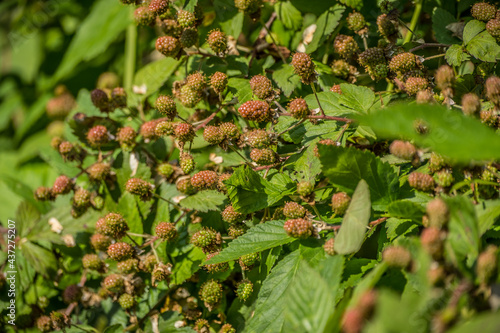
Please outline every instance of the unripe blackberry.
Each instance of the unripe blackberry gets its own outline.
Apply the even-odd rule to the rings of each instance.
[[[217,29],[215,29],[210,32],[207,38],[207,43],[214,53],[218,54],[222,54],[226,51],[227,47],[227,38],[226,34]]]
[[[472,6],[471,10],[471,14],[475,19],[486,22],[487,21],[494,19],[496,15],[496,8],[494,5],[484,2],[480,2],[482,3],[477,3]]]
[[[425,89],[427,90],[421,90],[417,92],[416,97],[416,103],[419,104],[427,104],[434,103],[435,101],[433,93],[430,89]]]
[[[289,112],[294,118],[299,119],[303,119],[307,117],[310,113],[310,111],[305,100],[301,98],[294,98],[289,104],[288,108]]]
[[[146,142],[154,140],[158,139],[157,138],[156,131],[156,127],[158,123],[158,120],[154,120],[148,121],[143,123],[140,128],[139,134],[143,137]]]
[[[264,148],[268,147],[271,143],[270,135],[269,134],[266,130],[260,129],[256,129],[245,133],[245,138],[249,146],[253,148]]]
[[[146,256],[143,260],[139,262],[139,268],[144,271],[147,272],[151,273],[154,269],[158,262],[155,255],[153,254],[149,254],[151,255]]]
[[[141,179],[136,178],[132,178],[127,181],[127,182],[125,186],[125,189],[132,194],[135,195],[139,196],[142,201],[147,201],[152,199],[153,195],[154,185],[148,182]]]
[[[486,95],[487,97],[490,101],[496,108],[500,108],[500,78],[496,76],[491,76],[485,81]]]
[[[198,44],[198,32],[196,29],[190,28],[186,28],[182,33],[179,39],[180,43],[183,48],[188,48],[190,47]]]
[[[72,201],[73,206],[78,207],[88,207],[90,204],[90,192],[82,188],[78,188],[74,193],[74,195]]]
[[[435,77],[436,86],[441,90],[452,88],[455,82],[455,75],[454,71],[450,66],[446,65],[443,65],[438,68],[436,72]]]
[[[486,27],[486,29],[490,34],[491,35],[497,39],[497,41],[499,40],[500,36],[500,18],[495,18],[497,19],[493,19],[487,22]]]
[[[64,119],[70,112],[76,104],[74,99],[72,95],[68,93],[63,94],[55,97],[51,99],[47,102],[46,107],[47,114],[49,118],[56,119]]]
[[[187,11],[183,10],[179,10],[177,13],[177,20],[179,24],[182,28],[187,28],[194,27],[196,22],[196,18],[194,14],[194,13]]]
[[[177,115],[176,103],[175,102],[171,96],[164,95],[160,95],[156,100],[155,104],[157,109],[161,114],[165,116],[171,120]]]
[[[236,333],[236,330],[231,326],[233,325],[226,323],[228,324],[224,324],[221,328],[219,332],[220,333]]]
[[[73,188],[73,183],[71,179],[64,175],[62,175],[57,178],[56,179],[53,185],[52,190],[52,194],[55,195],[66,194],[70,192]]]
[[[80,287],[76,285],[70,285],[64,289],[62,296],[63,300],[66,304],[69,304],[75,302],[79,302],[80,299],[82,295],[82,292]]]
[[[262,0],[234,0],[235,7],[239,9],[239,10],[248,14],[252,14],[258,11],[259,10],[261,5],[262,5]]]
[[[368,67],[367,70],[368,73],[372,79],[372,80],[377,81],[387,78],[387,77],[389,73],[389,69],[387,65],[385,64],[378,64],[373,67]]]
[[[335,93],[342,94],[342,90],[341,89],[340,84],[336,84],[338,85],[333,85],[330,89],[330,91]]]
[[[435,154],[437,153],[432,152],[429,161],[429,169],[431,172],[435,172],[440,170],[447,165],[444,159],[441,155]]]
[[[304,219],[301,218],[297,219],[290,219],[285,222],[284,227],[285,231],[289,236],[297,238],[307,238],[312,235],[314,230],[311,221]]]
[[[195,136],[194,128],[191,124],[185,123],[181,122],[183,123],[180,123],[175,127],[174,134],[177,140],[181,142],[189,142],[193,140]]]
[[[114,108],[123,108],[127,106],[127,95],[125,89],[121,87],[117,87],[112,90],[111,95],[111,103]]]
[[[223,93],[227,86],[228,80],[228,78],[226,74],[221,72],[215,72],[211,77],[210,82],[211,86],[215,92],[215,93],[219,94]]]
[[[345,214],[349,205],[351,201],[351,198],[347,193],[343,192],[337,192],[339,193],[335,193],[332,197],[331,203],[332,209],[335,214],[340,216]]]
[[[366,26],[366,22],[364,17],[361,13],[357,12],[354,12],[350,13],[346,20],[347,21],[347,25],[349,29],[355,32],[357,32],[361,30]]]
[[[172,19],[164,19],[166,20],[157,21],[157,23],[160,28],[164,33],[166,35],[176,38],[180,36],[182,32],[182,28],[181,28],[176,20]]]
[[[156,235],[160,238],[165,241],[170,241],[174,240],[177,236],[178,234],[176,229],[175,224],[167,222],[160,222],[156,227],[155,229]]]
[[[59,151],[59,148],[60,144],[64,142],[62,138],[58,136],[56,136],[51,139],[51,143],[50,144],[52,148]]]
[[[410,252],[406,249],[400,246],[390,246],[383,251],[382,256],[383,260],[391,267],[402,268],[402,269],[406,268],[410,265],[411,261],[411,256]]]
[[[386,62],[384,51],[382,48],[376,47],[372,47],[359,54],[358,60],[359,64],[366,67],[367,66],[374,66],[378,64],[385,64]]]
[[[128,151],[132,150],[135,145],[135,140],[137,135],[136,131],[132,128],[127,126],[127,127],[120,128],[117,133],[116,139],[119,143],[122,149],[126,151]]]
[[[94,89],[91,93],[91,100],[94,105],[95,106],[102,112],[110,112],[110,101],[107,94],[103,90],[99,89]]]
[[[412,70],[417,67],[417,63],[416,56],[412,53],[408,52],[404,52],[394,56],[390,61],[389,63],[389,67],[393,72],[398,73],[405,73]]]
[[[156,50],[161,53],[167,57],[175,57],[179,52],[181,48],[181,47],[180,43],[178,39],[171,36],[160,36],[156,41]]]
[[[211,228],[204,228],[194,234],[191,238],[191,243],[196,246],[199,247],[206,253],[214,252],[218,250],[222,242],[221,234],[217,232]]]
[[[470,116],[478,115],[481,110],[481,103],[479,98],[476,94],[472,93],[466,93],[468,94],[464,94],[461,101],[462,105],[462,110],[465,115]]]
[[[220,175],[219,176],[217,187],[218,191],[225,193],[227,192],[227,188],[224,182],[224,181],[228,180],[231,176],[232,175],[228,173],[224,173]]]
[[[409,175],[408,180],[410,186],[420,191],[428,192],[433,190],[435,185],[434,180],[431,175],[425,174],[418,172],[413,172]]]
[[[299,204],[295,202],[286,202],[283,208],[283,214],[286,218],[291,219],[303,218],[306,214],[307,210],[302,206]]]
[[[340,34],[338,35],[337,35],[334,41],[334,51],[339,54],[342,58],[347,59],[351,59],[359,51],[359,47],[357,43],[352,36],[349,36]]]
[[[208,304],[214,305],[221,301],[223,294],[223,288],[221,284],[214,280],[209,280],[201,285],[199,293],[200,297],[201,300]]]
[[[43,187],[43,186],[37,188],[34,193],[34,198],[39,201],[50,201],[54,200],[54,196],[51,189],[47,187]]]
[[[130,258],[125,260],[117,262],[117,268],[120,273],[125,274],[129,274],[137,272],[138,270],[139,261],[134,258]]]
[[[313,192],[314,188],[314,184],[308,181],[302,181],[297,184],[297,193],[302,196],[307,196]]]
[[[260,148],[255,148],[251,150],[250,155],[251,160],[259,165],[270,165],[276,162],[276,154],[272,149],[266,148],[258,149]]]
[[[208,170],[204,170],[206,171],[201,171],[195,174],[191,177],[191,185],[200,190],[205,189],[214,189],[217,187],[218,181],[218,176],[216,172]]]
[[[180,161],[179,163],[182,170],[184,174],[188,174],[192,172],[194,169],[196,164],[191,154],[187,153],[181,153],[180,157]]]
[[[240,266],[241,266],[242,270],[251,270],[259,258],[260,258],[260,255],[257,251],[256,253],[252,253],[245,255],[241,256],[238,261]]]
[[[135,21],[137,25],[143,25],[148,26],[153,24],[155,20],[155,14],[146,6],[139,6],[134,12],[134,21]]]
[[[110,175],[111,169],[109,164],[105,163],[95,162],[97,163],[92,164],[87,170],[90,180],[95,181],[102,181],[104,180]]]
[[[36,325],[39,330],[40,331],[44,333],[47,332],[51,332],[53,329],[51,318],[49,316],[43,315],[44,316],[40,316],[37,320]]]
[[[323,248],[326,254],[330,256],[331,256],[335,255],[334,246],[334,242],[335,242],[334,238],[331,238],[327,240],[323,246]]]
[[[104,265],[104,264],[101,260],[98,255],[94,254],[85,254],[82,259],[82,263],[84,268],[93,270],[97,271],[101,271],[103,269]]]
[[[242,117],[248,120],[260,122],[269,121],[271,117],[271,110],[269,105],[267,102],[255,100],[251,100],[246,102],[239,107],[238,111]]]
[[[196,193],[196,188],[194,188],[191,182],[191,178],[189,177],[185,177],[187,178],[180,178],[176,183],[176,187],[178,191],[184,194],[189,195]]]
[[[377,17],[377,22],[378,30],[383,37],[387,38],[390,42],[395,41],[396,33],[397,35],[397,30],[394,24],[393,23],[385,13]]]
[[[223,221],[224,221],[230,224],[236,224],[244,221],[246,216],[245,214],[240,213],[236,211],[235,210],[232,205],[228,205],[221,214],[222,216]]]
[[[310,56],[305,53],[298,52],[293,55],[291,63],[294,69],[295,74],[300,76],[303,83],[309,84],[317,80],[316,79],[315,66]]]
[[[126,233],[129,229],[128,225],[124,218],[120,214],[116,213],[109,213],[102,219],[100,219],[96,225],[96,232],[118,239],[124,237]]]
[[[228,235],[233,239],[235,239],[240,236],[244,234],[245,234],[248,229],[248,228],[245,224],[241,223],[237,223],[239,224],[234,224],[229,226],[228,231]]]
[[[198,318],[194,324],[193,329],[198,333],[206,333],[210,332],[210,326],[208,320],[200,318],[199,320]]]
[[[104,287],[111,292],[117,293],[121,292],[124,286],[124,281],[122,277],[120,275],[116,274],[110,274],[104,279],[103,284]]]
[[[135,251],[133,247],[130,244],[122,242],[118,242],[120,243],[115,243],[110,245],[108,248],[107,253],[110,258],[111,259],[117,261],[122,261],[130,258],[134,255]]]
[[[442,170],[435,173],[434,177],[437,184],[442,187],[448,187],[452,185],[454,181],[454,178],[452,174],[449,170]]]
[[[251,281],[247,280],[243,280],[237,285],[236,294],[238,298],[242,300],[242,302],[245,302],[251,295],[253,291],[253,285]]]
[[[208,142],[210,144],[215,145],[221,143],[224,139],[224,135],[218,126],[213,126],[209,125],[211,126],[206,126],[203,133],[204,140]]]
[[[238,128],[234,123],[230,122],[224,122],[219,125],[219,127],[221,131],[225,137],[226,138],[230,140],[233,139],[238,139],[240,136],[240,132]]]
[[[155,131],[155,135],[159,137],[167,136],[172,135],[175,133],[175,127],[173,122],[167,121],[160,121],[156,124]]]
[[[481,253],[478,257],[476,267],[476,273],[478,281],[482,284],[487,284],[495,278],[497,272],[498,258],[497,254],[498,252],[498,247],[494,245],[489,245],[486,250]]]
[[[438,228],[430,227],[424,229],[421,234],[420,239],[423,249],[430,255],[435,259],[439,259],[442,255],[443,251],[443,234]]]
[[[108,236],[101,234],[95,234],[90,238],[90,242],[94,249],[98,250],[99,251],[107,251],[108,248],[111,244],[111,240]]]
[[[50,313],[50,317],[52,322],[52,326],[54,330],[62,330],[71,326],[71,319],[64,313],[53,311]],[[19,322],[19,317],[18,320]]]
[[[109,141],[109,135],[106,127],[101,125],[98,125],[93,127],[88,131],[87,136],[87,140],[90,146],[94,148],[98,148],[105,144]]]
[[[449,218],[450,214],[449,209],[447,205],[442,198],[437,198],[432,200],[427,204],[426,209],[426,215],[427,213],[429,227],[432,227],[440,229],[448,223]]]
[[[118,302],[123,309],[128,310],[134,307],[135,305],[135,300],[133,296],[126,293],[124,293],[119,297]]]
[[[266,99],[270,97],[272,97],[274,91],[273,90],[272,84],[270,80],[266,77],[262,75],[257,75],[252,77],[250,81],[250,85],[254,95],[261,99]]]
[[[343,316],[342,321],[342,332],[347,333],[361,333],[364,325],[365,317],[363,313],[360,309],[356,308],[351,308],[346,310]]]
[[[495,113],[493,109],[488,109],[490,110],[481,110],[480,113],[480,118],[481,122],[491,127],[496,127],[498,120],[498,118]]]
[[[215,273],[227,271],[229,268],[229,264],[226,262],[223,263],[213,264],[204,265],[204,268],[210,273]],[[206,262],[220,253],[220,251],[219,251],[207,254],[206,258]]]
[[[206,79],[203,73],[199,72],[195,72],[187,76],[186,81],[186,86],[187,86],[191,89],[199,93],[206,87]]]
[[[182,105],[188,108],[194,108],[198,103],[201,99],[202,97],[201,93],[194,90],[188,85],[187,84],[181,87],[180,91],[179,98]]]
[[[160,15],[166,12],[169,8],[169,1],[167,0],[151,0],[148,7],[150,11],[156,15]]]
[[[390,149],[390,153],[399,158],[406,160],[412,160],[414,157],[416,153],[416,149],[414,145],[407,141],[396,140],[391,143],[391,144],[389,148]]]
[[[350,65],[344,60],[335,60],[331,65],[332,71],[335,76],[343,79],[347,79],[348,78],[351,71]]]

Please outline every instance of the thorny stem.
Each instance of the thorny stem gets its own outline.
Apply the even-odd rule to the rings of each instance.
[[[287,112],[285,108],[277,101],[274,101],[275,105],[278,107],[281,112],[285,113]]]
[[[323,109],[321,105],[318,97],[317,94],[314,82],[311,82],[311,86],[317,102],[321,112],[324,117],[325,115],[325,114]]]
[[[364,35],[362,37],[364,48],[366,51],[368,48],[367,37],[368,36]]]
[[[155,236],[151,238],[152,239],[142,245],[141,248],[144,248],[150,245],[156,241],[156,240],[160,238],[156,236]]]

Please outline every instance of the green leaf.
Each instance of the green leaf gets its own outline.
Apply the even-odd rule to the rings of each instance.
[[[341,96],[339,94],[341,104],[353,110],[358,113],[368,113],[368,112],[375,102],[376,97],[374,92],[370,89],[363,86],[359,86],[351,84],[344,83],[340,85],[342,92]]]
[[[43,202],[35,200],[33,192],[33,189],[19,180],[10,176],[4,175],[0,179],[4,184],[8,186],[11,191],[25,200],[37,208],[38,211],[42,212],[46,212],[48,209],[48,205]]]
[[[445,10],[437,6],[434,10],[432,17],[432,26],[436,40],[440,43],[449,44],[453,44],[461,42],[459,39],[453,36],[451,31],[446,27],[450,24],[457,22],[455,18],[452,14]]]
[[[201,212],[205,212],[213,210],[217,210],[223,204],[226,199],[225,195],[215,190],[205,190],[197,193],[193,195],[187,197],[178,203],[184,208],[196,210]]]
[[[361,0],[340,0],[339,2],[347,6],[357,10],[360,11],[363,6],[363,1]]]
[[[136,74],[133,82],[134,86],[140,86],[145,85],[146,89],[146,93],[140,96],[142,100],[158,90],[168,79],[175,71],[181,62],[178,60],[168,57],[153,62],[141,68]]]
[[[184,8],[183,9],[190,12],[194,12],[195,8],[198,3],[198,0],[185,0],[184,5],[183,4]]]
[[[361,123],[370,126],[379,136],[389,139],[404,138],[410,140],[414,140],[417,145],[431,148],[431,150],[460,162],[468,163],[472,160],[488,160],[500,158],[500,136],[478,120],[466,116],[456,110],[448,110],[442,106],[430,105],[405,104],[390,107],[369,115],[359,117]],[[414,128],[415,120],[422,120],[430,130],[424,135],[418,133]]]
[[[316,23],[317,28],[316,29],[312,41],[307,45],[306,50],[307,53],[311,53],[317,50],[319,46],[323,43],[334,30],[338,25],[342,17],[345,7],[340,5],[335,5],[320,15]]]
[[[388,207],[388,212],[390,216],[403,219],[410,219],[417,223],[421,223],[423,215],[424,215],[425,211],[422,206],[410,201],[405,200],[396,201],[391,203]]]
[[[19,245],[19,248],[29,264],[33,267],[34,270],[41,274],[46,278],[55,276],[57,269],[57,260],[54,254],[50,251],[45,248],[38,245],[30,241],[26,241]]]
[[[228,247],[223,249],[220,253],[209,260],[204,264],[213,264],[226,262],[231,260],[235,260],[244,255],[259,252],[285,244],[290,243],[296,239],[287,235],[283,227],[285,221],[270,221],[263,224],[259,224],[251,228],[243,235],[230,242]]]
[[[332,146],[318,145],[321,162],[325,176],[329,178],[330,182],[344,191],[351,193],[362,179],[368,184],[370,191],[370,195],[371,201],[375,210],[384,210],[389,203],[397,199],[400,191],[398,175],[388,163],[383,162],[371,152],[358,150],[354,148],[345,148]]]
[[[130,8],[117,1],[99,0],[93,6],[90,13],[83,22],[79,25],[78,30],[75,36],[72,40],[55,74],[52,78],[52,82],[56,83],[72,72],[76,65],[83,61],[91,60],[106,50],[106,49],[120,34],[131,22]]]
[[[482,235],[487,231],[494,225],[496,221],[500,219],[500,200],[487,200],[489,201],[484,201],[479,204],[474,206],[478,218],[479,230],[479,234]]]
[[[357,252],[360,249],[363,242],[369,221],[371,211],[370,190],[368,185],[365,180],[362,179],[358,184],[352,197],[351,203],[348,208],[338,233],[335,239],[334,248],[336,253],[343,254],[348,254]]]
[[[119,324],[114,325],[110,326],[109,326],[105,329],[103,333],[116,333],[123,332],[123,326]]]
[[[293,91],[300,83],[300,77],[294,73],[293,66],[285,64],[281,64],[279,69],[276,69],[272,74],[272,78],[287,97],[289,97]]]
[[[285,311],[284,332],[323,332],[335,302],[335,298],[332,291],[327,282],[320,274],[317,270],[312,268],[306,261],[302,260],[300,264],[300,272],[290,286],[287,291],[285,302]],[[343,266],[339,265],[334,268],[341,272]],[[342,260],[335,263],[342,264]],[[337,281],[337,288],[339,281]]]
[[[463,39],[464,45],[466,45],[475,37],[485,30],[486,24],[483,22],[476,20],[470,20],[472,21],[468,22],[464,28],[463,35]]]
[[[301,28],[303,19],[300,11],[296,9],[290,1],[285,1],[276,3],[274,8],[278,18],[288,29],[297,30]]]
[[[265,279],[259,292],[255,307],[255,311],[252,317],[247,324],[243,332],[248,333],[275,332],[282,332],[284,317],[284,311],[286,299],[286,295],[294,279],[300,271],[301,261],[300,251],[296,250],[288,255],[282,260],[278,264]]]
[[[496,42],[495,38],[488,33],[487,31],[483,31],[472,39],[467,45],[467,49],[470,54],[476,58],[486,62],[496,62],[500,57],[500,46]]]
[[[241,33],[243,25],[244,20],[244,16],[243,12],[238,11],[234,5],[234,1],[230,0],[219,0],[214,2],[214,8],[217,15],[217,20],[221,27],[224,32],[233,37],[237,40]]]
[[[274,205],[278,203],[286,196],[294,192],[294,183],[271,183],[263,178],[257,173],[247,166],[242,166],[237,168],[231,177],[226,182],[228,189],[228,195],[235,210],[245,214],[251,213]]]
[[[175,265],[174,265],[171,277],[171,282],[174,284],[179,285],[189,278],[200,269],[201,262],[207,257],[200,248],[192,246],[187,252],[176,256],[175,259]]]
[[[240,78],[229,78],[227,88],[228,92],[225,99],[225,102],[229,102],[236,97],[237,99],[237,104],[240,105],[252,99],[253,93],[248,80]]]
[[[450,47],[447,49],[445,57],[446,59],[449,64],[455,66],[460,66],[462,62],[466,61],[470,59],[470,56],[465,52],[464,51],[461,45],[460,45],[455,44]]]
[[[498,315],[498,311],[494,313],[489,313],[481,314],[462,323],[457,325],[453,328],[448,331],[450,333],[468,333],[472,332],[491,333],[497,333],[500,328],[500,318]]]

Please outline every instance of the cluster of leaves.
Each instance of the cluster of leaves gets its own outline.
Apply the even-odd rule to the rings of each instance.
[[[44,101],[46,117],[53,119],[51,147],[39,155],[60,174],[35,190],[8,177],[4,181],[25,199],[13,219],[17,226],[17,260],[0,257],[3,272],[13,263],[19,271],[17,327],[48,332],[54,330],[73,331],[218,332],[467,332],[480,328],[492,333],[499,324],[496,296],[499,282],[500,164],[500,80],[496,61],[499,57],[500,13],[494,5],[469,1],[439,3],[418,1],[413,5],[395,2],[341,1],[333,6],[325,2],[240,0],[192,1],[98,1],[70,44],[53,80],[62,81],[77,63],[103,51],[128,24],[122,87],[119,74],[102,72],[92,90],[80,89],[76,98],[66,86],[56,86],[53,97]],[[86,56],[76,55],[86,44],[99,44]],[[137,53],[146,64],[135,73]],[[432,11],[432,24],[420,13]],[[0,274],[0,288],[7,288]],[[0,304],[9,302],[2,294]]]

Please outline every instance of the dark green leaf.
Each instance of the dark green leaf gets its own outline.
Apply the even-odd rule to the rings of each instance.
[[[123,332],[123,326],[119,324],[114,325],[110,326],[109,326],[105,329],[103,333],[118,333]]]
[[[453,36],[451,31],[446,27],[450,24],[456,22],[455,17],[447,11],[437,6],[434,10],[432,17],[432,25],[434,33],[436,39],[439,43],[450,44],[459,43],[460,41],[459,39]]]
[[[423,215],[424,215],[425,211],[422,206],[410,201],[404,200],[396,201],[391,203],[388,207],[388,212],[391,217],[406,219],[410,219],[417,223],[421,223]]]
[[[360,249],[363,242],[369,221],[371,211],[370,190],[368,185],[365,180],[361,179],[355,190],[339,231],[335,239],[334,247],[336,252],[340,254],[348,254],[357,252]]]
[[[226,96],[225,101],[228,102],[232,100],[233,98],[237,98],[237,104],[240,105],[252,99],[253,94],[252,90],[250,86],[249,80],[238,78],[230,78],[228,81],[228,93]]]
[[[141,99],[144,99],[159,89],[174,72],[180,64],[181,62],[173,58],[167,57],[169,58],[164,58],[151,63],[141,68],[136,74],[133,82],[134,86],[144,86],[146,89],[146,93],[140,96]]]
[[[340,5],[335,5],[323,13],[318,19],[316,23],[317,27],[314,33],[312,41],[307,45],[306,50],[307,53],[311,53],[317,50],[319,46],[323,43],[334,30],[338,25],[342,17],[345,7]]]
[[[294,73],[293,67],[290,65],[282,64],[279,69],[277,69],[273,72],[272,77],[273,79],[286,96],[289,97],[293,91],[300,83],[300,77]]]
[[[178,203],[184,208],[196,210],[201,212],[205,212],[213,210],[217,210],[223,204],[226,199],[226,196],[218,191],[214,190],[204,190],[206,191],[201,191],[193,195],[187,197]]]
[[[479,234],[482,235],[494,225],[496,221],[500,220],[500,200],[487,200],[489,201],[484,201],[479,204],[474,206],[478,218],[479,228]]]
[[[467,49],[470,54],[476,58],[488,62],[496,62],[500,57],[500,47],[493,36],[491,36],[489,32],[483,31],[472,39],[467,45]]]
[[[289,29],[298,30],[302,25],[302,19],[303,21],[302,15],[300,11],[296,9],[290,1],[284,1],[282,2],[278,2],[275,6],[275,10],[277,14],[279,20]]]
[[[463,49],[461,45],[459,45],[455,44],[448,48],[446,52],[446,56],[445,57],[447,61],[450,65],[456,66],[460,66],[462,62],[466,61],[470,59],[469,55],[463,51]]]

